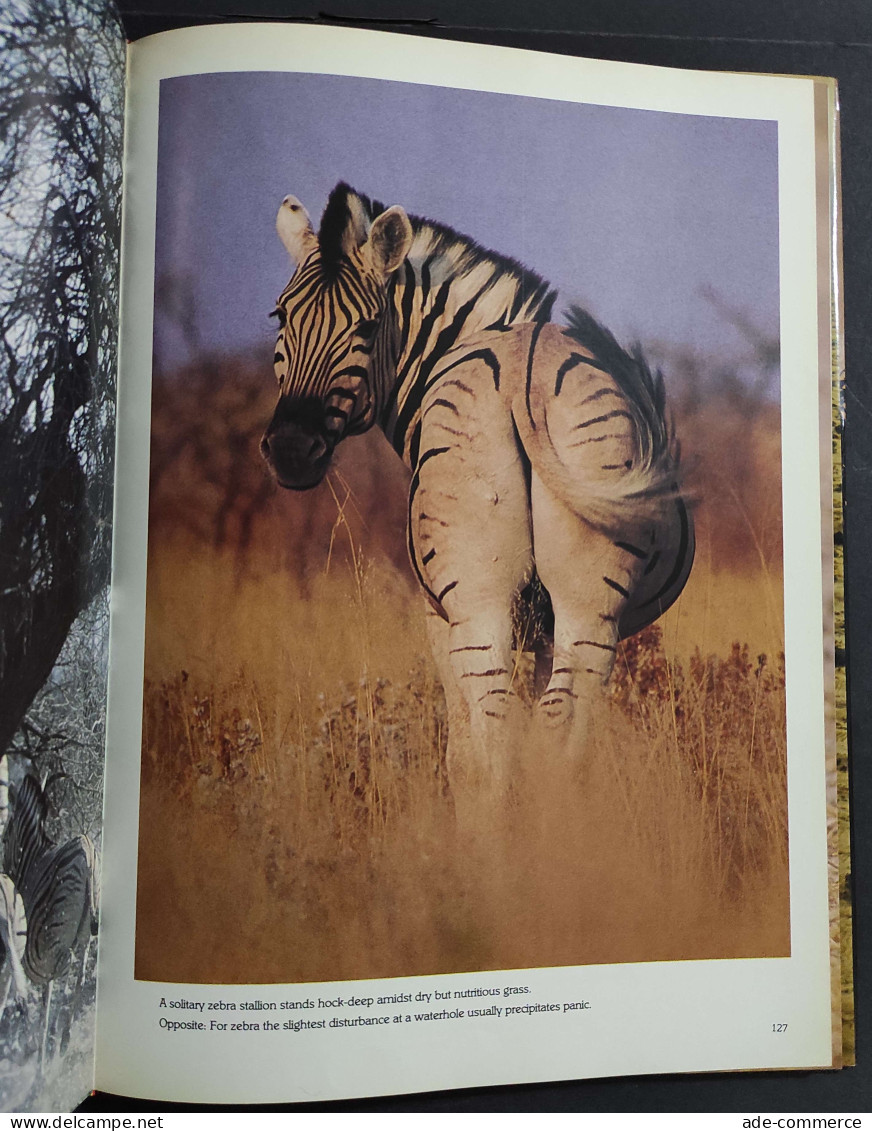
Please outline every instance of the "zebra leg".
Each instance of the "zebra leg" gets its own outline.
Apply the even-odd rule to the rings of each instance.
[[[445,602],[451,620],[440,634],[443,638],[441,670],[449,712],[448,770],[453,792],[466,787],[500,793],[507,785],[523,723],[523,706],[512,684],[515,672],[509,599],[504,608],[473,601],[468,605],[460,599]]]
[[[447,662],[441,663],[449,704],[459,696],[465,708],[454,707],[454,720],[469,719],[460,743],[451,735],[453,788],[462,781],[476,789],[485,786],[499,792],[506,783],[519,733],[517,721],[524,711],[513,685],[515,674],[512,616],[513,599],[531,577],[532,557],[528,490],[509,412],[497,391],[490,367],[472,361],[452,367],[449,378],[436,385],[422,413],[420,453],[410,492],[410,553],[423,588],[448,620]]]
[[[449,624],[428,602],[426,613],[426,620],[431,649],[445,694],[448,719],[448,734],[446,759],[449,782],[458,780],[463,761],[462,748],[462,738],[470,732],[470,718],[468,705],[457,684],[449,653]]]
[[[66,1053],[69,1043],[73,1024],[78,1013],[84,985],[93,936],[89,934],[84,944],[82,957],[78,967],[75,986],[72,997],[68,1002],[66,1013],[62,1026],[59,1046],[61,1055]]]
[[[44,1073],[48,1050],[50,1030],[51,1006],[53,981],[49,980],[45,985],[43,992],[44,1016],[44,1021],[42,1038],[40,1050],[39,1067],[40,1074]]]
[[[591,710],[610,675],[615,660],[619,619],[640,572],[640,559],[624,544],[595,531],[559,500],[554,497],[534,473],[531,490],[536,568],[552,599],[555,619],[553,664],[548,685],[537,703],[536,714],[539,728],[559,732],[561,747],[576,755],[585,742]]]
[[[449,657],[455,690],[463,699],[469,720],[468,743],[461,766],[455,758],[454,780],[463,780],[475,787],[493,788],[499,793],[508,783],[515,755],[515,743],[523,715],[523,706],[513,686],[515,672],[511,620],[504,609],[479,609],[474,614],[468,609],[465,616],[456,611],[449,627]]]
[[[6,1007],[12,982],[12,974],[7,964],[0,975],[0,1022],[5,1014]]]
[[[452,797],[460,825],[472,827],[477,824],[482,797],[493,792],[496,801],[501,797],[512,759],[511,736],[505,733],[512,707],[519,704],[511,686],[494,686],[485,691],[476,687],[476,695],[481,696],[488,711],[499,701],[505,714],[498,718],[496,711],[485,715],[472,692],[473,681],[482,682],[483,677],[470,676],[468,684],[464,682],[466,664],[461,660],[490,658],[494,653],[489,646],[477,645],[470,647],[457,643],[459,630],[471,626],[471,622],[450,624],[430,605],[427,616],[427,624],[431,647],[445,694],[448,717],[447,768]],[[496,678],[487,682],[504,685],[505,679]],[[478,718],[474,717],[472,707],[477,709]],[[510,662],[507,658],[505,671]]]
[[[536,641],[533,653],[534,657],[533,688],[533,693],[537,701],[542,697],[550,681],[553,668],[553,641],[549,642],[544,641]]]

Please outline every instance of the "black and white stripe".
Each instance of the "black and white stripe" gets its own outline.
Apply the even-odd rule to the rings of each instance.
[[[58,845],[46,833],[47,803],[45,789],[33,773],[28,772],[10,799],[8,820],[3,838],[4,868],[20,896],[26,918],[26,937],[21,964],[30,981],[43,988],[44,1028],[41,1053],[43,1060],[47,1052],[50,1027],[52,992],[55,983],[66,979],[75,959],[79,964],[74,992],[66,1005],[61,1045],[65,1047],[73,1014],[78,1004],[91,940],[96,936],[99,895],[97,851],[90,837],[82,834]]]

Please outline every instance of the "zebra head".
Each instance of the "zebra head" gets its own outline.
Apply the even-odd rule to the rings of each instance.
[[[341,183],[331,193],[317,236],[304,208],[295,196],[286,196],[280,207],[276,225],[279,236],[297,266],[274,311],[280,322],[274,360],[280,398],[260,447],[279,484],[299,491],[318,485],[327,473],[335,446],[344,436],[366,432],[376,422],[381,400],[377,377],[396,355],[395,328],[387,315],[389,286],[394,272],[404,262],[413,241],[412,226],[404,210],[398,206],[384,210]]]

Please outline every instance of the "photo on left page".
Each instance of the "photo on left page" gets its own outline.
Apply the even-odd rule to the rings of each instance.
[[[102,3],[46,1],[9,5],[0,17],[0,453],[0,921],[0,1106],[1,1110],[71,1111],[93,1087],[97,930],[99,905],[115,426],[115,389],[125,40],[114,9]]]
[[[164,79],[160,93],[148,573],[135,971],[137,979],[201,983],[299,982],[573,965],[790,955],[781,486],[778,144],[776,123],[591,105],[328,75],[232,73]]]

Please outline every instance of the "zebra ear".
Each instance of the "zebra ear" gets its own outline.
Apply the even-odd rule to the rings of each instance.
[[[394,272],[406,258],[412,245],[414,233],[408,217],[404,209],[399,206],[392,206],[373,220],[364,250],[373,266],[385,277]]]
[[[308,213],[296,197],[290,195],[285,197],[279,209],[276,221],[276,230],[283,244],[294,261],[299,264],[317,244],[317,238],[314,233]]]

